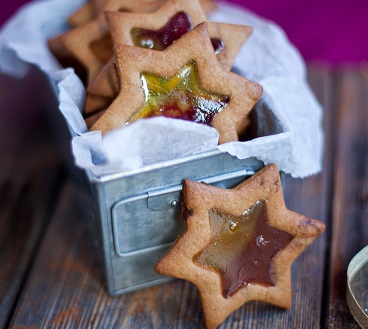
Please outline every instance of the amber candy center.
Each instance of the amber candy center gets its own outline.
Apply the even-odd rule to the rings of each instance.
[[[292,235],[270,226],[264,201],[262,200],[256,202],[253,206],[240,215],[233,215],[214,208],[209,211],[209,217],[211,225],[212,239],[210,243],[200,252],[193,257],[193,261],[199,265],[219,273],[221,277],[222,291],[224,298],[227,298],[246,285],[253,283],[268,286],[276,285],[273,261],[276,255],[280,253],[292,239]]]
[[[229,102],[230,98],[227,96],[205,90],[201,85],[195,61],[190,61],[180,69],[178,73],[171,77],[162,77],[148,73],[142,73],[141,76],[142,87],[144,92],[144,99],[142,107],[133,114],[126,122],[128,124],[138,119],[158,116],[162,116],[180,119],[206,124],[211,126],[214,118]]]

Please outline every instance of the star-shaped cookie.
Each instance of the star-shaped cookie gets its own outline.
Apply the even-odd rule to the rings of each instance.
[[[116,47],[115,52],[120,78],[123,81],[119,95],[107,110],[93,126],[91,130],[100,130],[103,134],[110,130],[129,124],[130,118],[143,107],[146,100],[145,90],[142,78],[144,73],[167,79],[175,76],[189,63],[195,63],[196,68],[201,87],[208,92],[221,95],[227,98],[227,105],[214,116],[210,124],[219,131],[219,144],[238,140],[237,131],[238,127],[261,96],[262,92],[261,86],[238,75],[224,70],[217,61],[208,33],[206,23],[202,23],[181,38],[170,47],[163,51],[157,51],[141,48],[122,45]],[[170,91],[168,97],[173,96]],[[191,87],[187,86],[189,93]]]
[[[214,328],[221,324],[228,315],[250,300],[260,300],[285,308],[291,307],[291,289],[290,268],[292,263],[299,254],[323,232],[325,227],[323,223],[288,210],[284,203],[280,178],[277,166],[272,164],[265,167],[251,177],[232,189],[223,189],[205,184],[187,180],[183,182],[184,205],[187,228],[184,234],[179,237],[168,252],[154,268],[158,273],[191,281],[198,287],[202,301],[206,325],[208,329]]]
[[[148,14],[143,14],[120,12],[107,12],[106,15],[109,25],[114,45],[122,44],[127,45],[143,47],[156,50],[164,50],[177,40],[184,34],[200,23],[207,21],[206,17],[198,1],[176,0],[171,0],[154,13]],[[241,47],[252,32],[252,28],[248,26],[207,22],[210,36],[217,54],[218,60],[223,67],[230,70],[233,62]],[[96,95],[108,97],[115,97],[118,86],[110,84],[119,80],[113,76],[117,74],[112,66],[114,61],[110,61],[104,69],[91,82],[89,86],[88,91]]]
[[[171,23],[172,30],[176,30],[180,28],[179,23],[183,24],[186,17],[189,21],[183,34],[203,22],[207,22],[209,34],[211,38],[223,41],[224,45],[224,49],[218,54],[219,61],[225,68],[230,69],[233,62],[242,45],[249,36],[252,30],[250,26],[225,24],[213,24],[208,21],[198,0],[170,0],[153,13],[147,13],[107,12],[106,16],[111,32],[114,45],[122,44],[143,47],[142,40],[136,40],[139,33],[150,32],[155,34],[162,29],[180,13],[185,17],[180,17],[177,23]],[[181,36],[179,32],[177,37],[172,39],[172,42],[166,45],[165,48],[155,48],[155,45],[149,44],[144,47],[158,50],[163,50],[169,46],[173,41]],[[170,38],[170,34],[166,32],[163,36],[163,42]],[[149,36],[145,36],[146,43]]]

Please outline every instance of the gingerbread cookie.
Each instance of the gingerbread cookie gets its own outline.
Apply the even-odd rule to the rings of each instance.
[[[223,70],[216,58],[208,33],[206,23],[202,23],[182,37],[170,47],[163,51],[157,51],[141,48],[122,45],[115,47],[115,54],[120,78],[123,82],[119,95],[107,110],[91,129],[100,130],[103,134],[113,129],[124,126],[133,122],[137,119],[160,115],[189,120],[210,125],[217,129],[219,133],[219,144],[238,140],[237,131],[238,127],[261,96],[262,92],[261,86],[233,73]]]
[[[203,305],[206,325],[208,329],[214,328],[223,322],[228,315],[250,300],[259,300],[285,308],[291,307],[291,291],[290,268],[292,263],[299,254],[324,231],[325,227],[323,223],[288,210],[284,203],[280,178],[277,166],[272,164],[263,168],[253,176],[232,189],[223,189],[192,181],[184,181],[183,187],[185,216],[187,227],[186,232],[178,238],[168,252],[154,268],[158,273],[188,280],[195,284],[199,289]]]
[[[106,15],[110,29],[114,45],[122,44],[141,47],[156,50],[164,50],[186,33],[202,22],[206,22],[207,20],[199,2],[195,0],[190,1],[184,0],[170,0],[154,13],[148,14],[129,13],[119,12],[107,12]],[[217,24],[208,23],[208,30],[215,50],[218,54],[219,61],[225,68],[230,69],[233,61],[242,45],[253,30],[249,27],[241,25],[222,24],[216,23]]]
[[[164,50],[176,41],[195,26],[202,22],[206,22],[206,17],[198,1],[172,0],[163,5],[159,10],[152,14],[139,14],[116,12],[107,12],[106,15],[109,25],[114,45],[122,44],[158,50]],[[225,68],[230,70],[233,62],[241,47],[252,32],[252,28],[247,26],[218,23],[214,23],[208,22],[208,28],[210,37],[219,62]],[[109,83],[119,80],[114,77],[117,73],[111,66],[113,62],[109,62],[110,67],[101,70],[98,76],[90,83],[88,91],[96,95],[111,97],[117,96],[113,91],[120,88],[118,86],[113,86]]]

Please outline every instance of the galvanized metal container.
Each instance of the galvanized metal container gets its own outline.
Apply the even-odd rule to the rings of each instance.
[[[140,169],[123,173],[106,176],[99,178],[88,172],[87,175],[91,190],[97,202],[97,210],[94,221],[97,231],[97,243],[103,252],[108,290],[111,295],[128,292],[164,282],[171,279],[160,275],[154,272],[153,267],[165,253],[178,235],[183,232],[185,223],[181,218],[182,183],[183,179],[188,179],[205,182],[212,185],[228,188],[236,185],[262,167],[263,163],[253,158],[241,160],[228,154],[214,151],[144,167]]]
[[[64,119],[54,104],[55,112],[50,112],[50,117],[65,155],[69,158],[70,168],[70,173],[80,188],[83,207],[88,213],[89,224],[94,227],[94,234],[99,260],[103,263],[109,294],[115,295],[132,291],[165,282],[172,279],[158,274],[153,270],[154,266],[165,253],[173,242],[184,230],[185,224],[181,218],[182,184],[183,179],[188,179],[205,182],[209,184],[227,188],[233,187],[256,172],[263,166],[262,162],[254,158],[241,160],[229,154],[217,150],[146,166],[136,170],[98,177],[91,172],[78,169],[74,166],[70,150],[70,134],[66,124],[61,123]],[[261,108],[262,115],[260,119],[257,111],[252,111],[252,121],[256,123],[261,119],[268,122],[269,128],[267,133],[277,133],[281,129],[271,113]],[[257,124],[253,124],[253,134],[257,133]],[[263,119],[264,114],[270,116],[267,120]],[[56,87],[52,84],[55,92]]]

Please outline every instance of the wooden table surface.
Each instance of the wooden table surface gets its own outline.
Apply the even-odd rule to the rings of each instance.
[[[203,328],[203,316],[198,291],[191,283],[178,280],[117,297],[110,297],[107,292],[102,268],[87,227],[89,213],[80,201],[80,195],[67,170],[68,158],[53,133],[54,129],[44,114],[56,107],[53,100],[48,98],[47,82],[34,72],[21,82],[0,75],[0,310],[0,328],[28,329],[47,328]],[[227,318],[220,328],[359,328],[348,309],[345,298],[346,275],[347,265],[356,252],[368,244],[368,67],[346,67],[334,70],[311,64],[309,68],[309,80],[312,88],[324,108],[325,147],[324,168],[321,174],[304,180],[287,177],[285,191],[286,203],[289,209],[326,222],[327,229],[292,265],[292,283],[293,301],[291,309],[286,311],[261,302],[249,302]],[[362,275],[358,288],[364,285],[368,276]],[[367,293],[360,295],[367,302]]]

